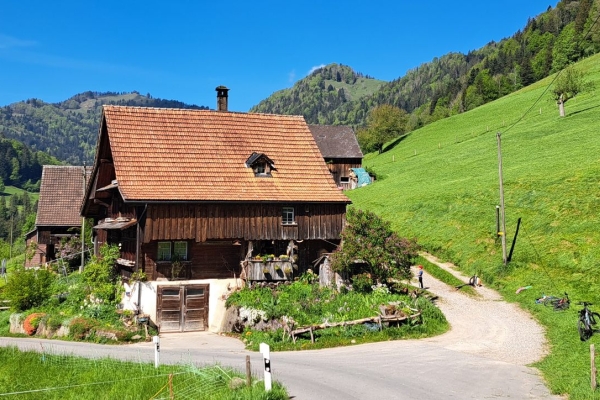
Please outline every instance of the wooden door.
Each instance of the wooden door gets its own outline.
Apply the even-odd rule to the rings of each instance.
[[[183,285],[179,286],[158,286],[157,313],[158,324],[160,332],[177,332],[202,331],[208,329],[209,289],[209,285]]]
[[[208,311],[209,285],[189,285],[184,287],[184,301],[183,324],[183,331],[202,331],[208,329]]]

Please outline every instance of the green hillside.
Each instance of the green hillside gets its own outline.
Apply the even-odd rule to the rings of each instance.
[[[309,76],[295,83],[292,88],[278,91],[252,108],[249,112],[257,112],[290,115],[303,115],[309,124],[338,124],[347,122],[334,116],[334,111],[340,108],[345,104],[356,101],[364,97],[373,95],[385,82],[371,78],[355,71],[350,67],[338,64],[331,64],[313,71]]]
[[[600,117],[600,55],[595,55],[575,65],[585,73],[590,88],[566,104],[567,117],[561,119],[548,87],[553,76],[512,94],[468,112],[435,122],[388,146],[389,150],[379,155],[369,154],[363,163],[377,174],[378,181],[370,186],[347,192],[355,207],[372,211],[391,221],[395,229],[403,236],[416,237],[424,249],[458,265],[467,275],[478,273],[485,282],[498,288],[508,300],[519,302],[546,326],[552,354],[539,364],[553,391],[570,394],[572,398],[590,398],[588,342],[580,342],[577,332],[577,301],[595,302],[594,310],[600,311],[600,142],[597,134]],[[511,264],[505,267],[502,262],[501,244],[496,234],[496,207],[499,203],[499,182],[497,132],[501,134],[508,247],[514,235],[518,217],[523,219]],[[534,303],[542,293],[560,296],[566,290],[572,299],[572,309],[558,314]],[[515,290],[527,284],[534,287],[516,295]],[[600,335],[594,335],[590,341],[598,346]]]

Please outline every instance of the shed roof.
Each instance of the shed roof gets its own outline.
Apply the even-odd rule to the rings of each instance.
[[[324,158],[363,158],[363,154],[360,149],[354,130],[349,126],[309,125],[309,128]]]
[[[81,227],[82,219],[79,212],[79,207],[84,195],[83,166],[56,166],[46,165],[43,166],[40,190],[36,220],[36,226]],[[86,168],[88,176],[90,172],[90,167]]]
[[[107,136],[119,190],[125,201],[214,201],[339,202],[350,203],[349,199],[337,188],[303,117],[277,115],[194,110],[113,106],[104,106],[100,134]],[[254,153],[264,154],[278,166],[271,178],[257,177],[245,162]],[[97,154],[95,169],[100,160]]]

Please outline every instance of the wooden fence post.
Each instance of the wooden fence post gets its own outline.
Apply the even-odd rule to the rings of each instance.
[[[251,378],[251,364],[250,357],[248,354],[246,357],[246,384],[248,388],[249,386],[250,388],[252,379]]]
[[[596,378],[597,372],[595,362],[595,346],[594,344],[590,344],[590,349],[591,369],[591,387],[592,391],[595,391],[597,384]]]

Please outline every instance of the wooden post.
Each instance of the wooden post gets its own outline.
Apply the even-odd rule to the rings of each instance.
[[[507,263],[506,233],[505,209],[504,200],[503,180],[502,163],[501,140],[501,133],[497,131],[498,160],[499,178],[500,185],[499,189],[500,195],[500,213],[502,228],[501,237],[502,251],[503,263],[506,267]]]
[[[591,369],[591,387],[592,391],[595,391],[597,384],[596,378],[597,372],[595,362],[595,345],[591,343],[590,348]]]
[[[251,366],[250,357],[248,354],[246,357],[246,383],[247,387],[250,387],[251,385]]]

